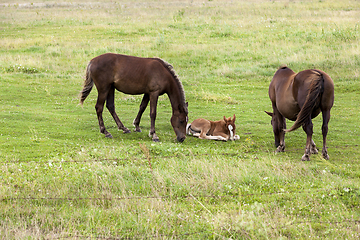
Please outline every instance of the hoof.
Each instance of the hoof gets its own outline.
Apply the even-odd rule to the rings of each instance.
[[[154,142],[159,142],[161,141],[157,138],[151,140]]]
[[[106,138],[110,138],[110,139],[114,137],[109,133],[106,133],[105,136]]]
[[[135,132],[142,132],[141,129],[135,129]]]
[[[311,154],[318,154],[318,150],[316,148],[312,148],[314,149],[311,149]]]
[[[327,153],[322,155],[324,156],[322,157],[326,160],[329,160],[329,156]]]
[[[276,150],[276,152],[285,152],[285,147],[281,146],[278,146]]]
[[[304,154],[301,159],[303,161],[310,161],[310,159],[309,155],[306,155]]]
[[[130,133],[132,132],[128,129],[126,129],[122,131],[124,132],[122,133]]]

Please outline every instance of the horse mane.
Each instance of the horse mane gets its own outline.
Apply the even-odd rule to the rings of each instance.
[[[155,58],[153,59],[157,60],[162,63],[164,67],[168,70],[173,77],[180,91],[181,95],[181,100],[183,105],[187,112],[187,107],[185,101],[185,92],[181,81],[175,71],[172,65],[164,60],[160,58]]]

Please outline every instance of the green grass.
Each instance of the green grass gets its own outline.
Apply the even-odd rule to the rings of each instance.
[[[174,2],[164,1],[90,2],[81,0],[57,3],[46,1],[30,3],[21,0],[14,3],[0,2],[0,210],[0,235],[2,239],[115,238],[195,239],[222,238],[245,239],[359,239],[360,215],[359,89],[360,49],[359,17],[360,5],[358,1],[184,1]],[[86,65],[94,57],[107,51],[143,57],[160,57],[172,64],[183,83],[189,105],[189,121],[200,117],[216,120],[236,114],[237,133],[241,140],[234,142],[205,141],[190,137],[179,144],[170,123],[171,109],[167,95],[159,98],[156,130],[161,142],[154,144],[148,136],[150,127],[149,108],[141,121],[142,133],[124,134],[118,130],[110,114],[104,110],[105,125],[114,138],[109,140],[100,134],[94,107],[97,96],[95,88],[82,107],[78,105],[78,95],[83,83]],[[281,64],[286,64],[296,72],[309,68],[318,68],[327,72],[335,81],[335,101],[329,126],[328,145],[330,160],[326,161],[319,155],[312,155],[310,163],[299,161],[304,152],[306,137],[304,132],[300,130],[286,134],[286,153],[276,154],[270,118],[263,112],[272,110],[267,91],[272,76]],[[125,126],[131,128],[142,97],[116,93],[116,109]],[[321,127],[322,120],[319,116],[314,122],[314,140],[321,149],[322,144]]]

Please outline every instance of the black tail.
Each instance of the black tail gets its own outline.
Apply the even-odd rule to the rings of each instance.
[[[90,70],[91,62],[90,62],[87,67],[86,72],[86,78],[85,78],[83,90],[80,93],[80,104],[82,105],[85,100],[90,93],[92,89],[94,84],[93,80],[90,75]]]
[[[293,126],[289,129],[284,129],[285,132],[290,132],[295,130],[303,125],[309,118],[314,108],[316,108],[320,103],[322,94],[324,91],[324,78],[321,72],[314,70],[314,71],[319,76],[311,82],[310,86],[309,91],[304,104],[298,115],[296,120]]]

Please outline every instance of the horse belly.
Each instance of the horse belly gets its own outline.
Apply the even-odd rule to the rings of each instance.
[[[142,75],[135,74],[131,75],[123,74],[119,74],[119,75],[115,77],[114,85],[117,90],[126,94],[137,95],[146,93],[157,92],[159,93],[159,95],[163,94],[163,89],[160,84],[153,80],[151,76],[145,75],[146,74]]]
[[[115,87],[117,90],[125,94],[133,95],[137,95],[144,94],[145,92],[143,88],[135,88],[128,86],[121,85],[123,86],[119,87]]]
[[[295,121],[300,110],[299,106],[298,105],[295,101],[289,101],[283,104],[281,103],[277,103],[277,108],[280,113],[286,118],[290,120]]]
[[[119,91],[125,94],[136,95],[142,94],[146,92],[146,86],[145,84],[135,80],[130,80],[126,81],[116,80],[114,83],[114,87]]]

